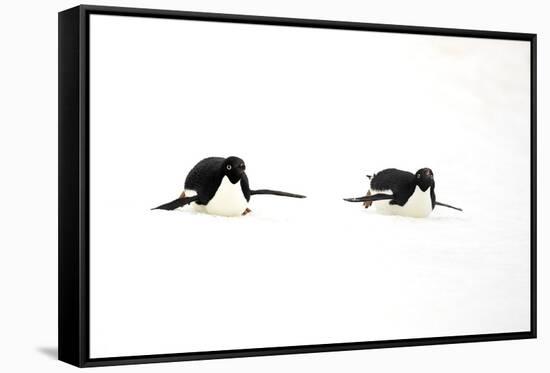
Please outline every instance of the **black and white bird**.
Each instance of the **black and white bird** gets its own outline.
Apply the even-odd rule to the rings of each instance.
[[[263,194],[299,198],[305,198],[305,196],[297,194],[265,189],[255,190],[250,190],[248,179],[245,171],[246,167],[243,160],[233,155],[227,158],[217,157],[211,157],[203,159],[192,168],[185,181],[184,189],[179,198],[153,209],[172,210],[190,204],[198,211],[220,216],[234,216],[245,215],[251,211],[247,206],[251,196]]]
[[[391,214],[422,218],[428,216],[436,206],[442,206],[462,211],[462,209],[436,201],[434,176],[432,170],[428,168],[423,168],[419,170],[414,174],[406,171],[391,168],[385,169],[371,176],[367,175],[370,180],[370,187],[366,196],[355,198],[345,198],[344,200],[350,202],[363,202],[366,209],[372,205],[374,205],[378,212],[385,214]]]

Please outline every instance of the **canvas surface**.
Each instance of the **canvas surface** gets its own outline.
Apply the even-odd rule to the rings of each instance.
[[[529,43],[520,42],[182,21],[92,15],[90,31],[90,323],[91,357],[162,353],[521,331],[529,330]],[[250,214],[241,218],[226,218],[194,213],[190,208],[171,212],[149,210],[180,195],[187,173],[202,157],[236,155],[245,160],[251,187],[281,189],[308,195],[305,201],[266,196],[252,196]],[[341,200],[345,197],[364,195],[368,188],[366,175],[391,166],[414,172],[424,166],[434,170],[437,199],[464,208],[464,213],[438,207],[427,219],[385,216]]]

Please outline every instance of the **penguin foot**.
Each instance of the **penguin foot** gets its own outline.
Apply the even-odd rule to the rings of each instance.
[[[252,211],[248,208],[246,208],[244,212],[243,211],[242,216],[244,216],[251,212]]]
[[[365,208],[369,208],[372,204],[372,201],[368,201],[368,200],[363,203],[363,204]],[[369,190],[366,195],[366,196],[370,196],[371,194],[370,190]]]

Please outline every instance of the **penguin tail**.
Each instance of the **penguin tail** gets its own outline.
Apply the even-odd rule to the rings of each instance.
[[[178,198],[170,202],[161,205],[151,209],[152,210],[160,209],[161,210],[173,210],[175,209],[186,205],[197,200],[197,196],[194,196],[190,197],[184,197]]]
[[[461,208],[455,207],[447,204],[438,202],[436,200],[435,205],[436,205],[445,207],[457,210],[462,212],[464,210]]]
[[[362,197],[350,198],[344,198],[344,201],[351,202],[370,202],[382,200],[390,200],[394,198],[392,195],[382,193],[378,193],[378,194],[371,195],[367,195]]]
[[[297,194],[280,191],[264,189],[259,189],[261,190],[251,190],[250,195],[274,195],[287,197],[296,198],[306,198],[306,196]]]

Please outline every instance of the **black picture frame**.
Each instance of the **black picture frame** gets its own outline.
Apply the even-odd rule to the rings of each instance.
[[[537,169],[536,146],[537,107],[536,64],[536,34],[393,25],[336,21],[206,13],[151,9],[81,5],[59,13],[59,82],[59,192],[58,301],[59,311],[58,326],[59,360],[80,367],[88,367],[114,365],[257,356],[428,345],[536,338],[537,322],[537,254],[536,250],[537,208]],[[531,196],[530,259],[530,331],[520,332],[450,336],[424,338],[278,347],[129,356],[116,356],[105,358],[90,358],[89,347],[89,89],[89,16],[94,14],[174,19],[329,29],[356,30],[430,35],[529,41],[531,56],[530,86],[531,91],[530,112],[531,153],[530,188]]]

